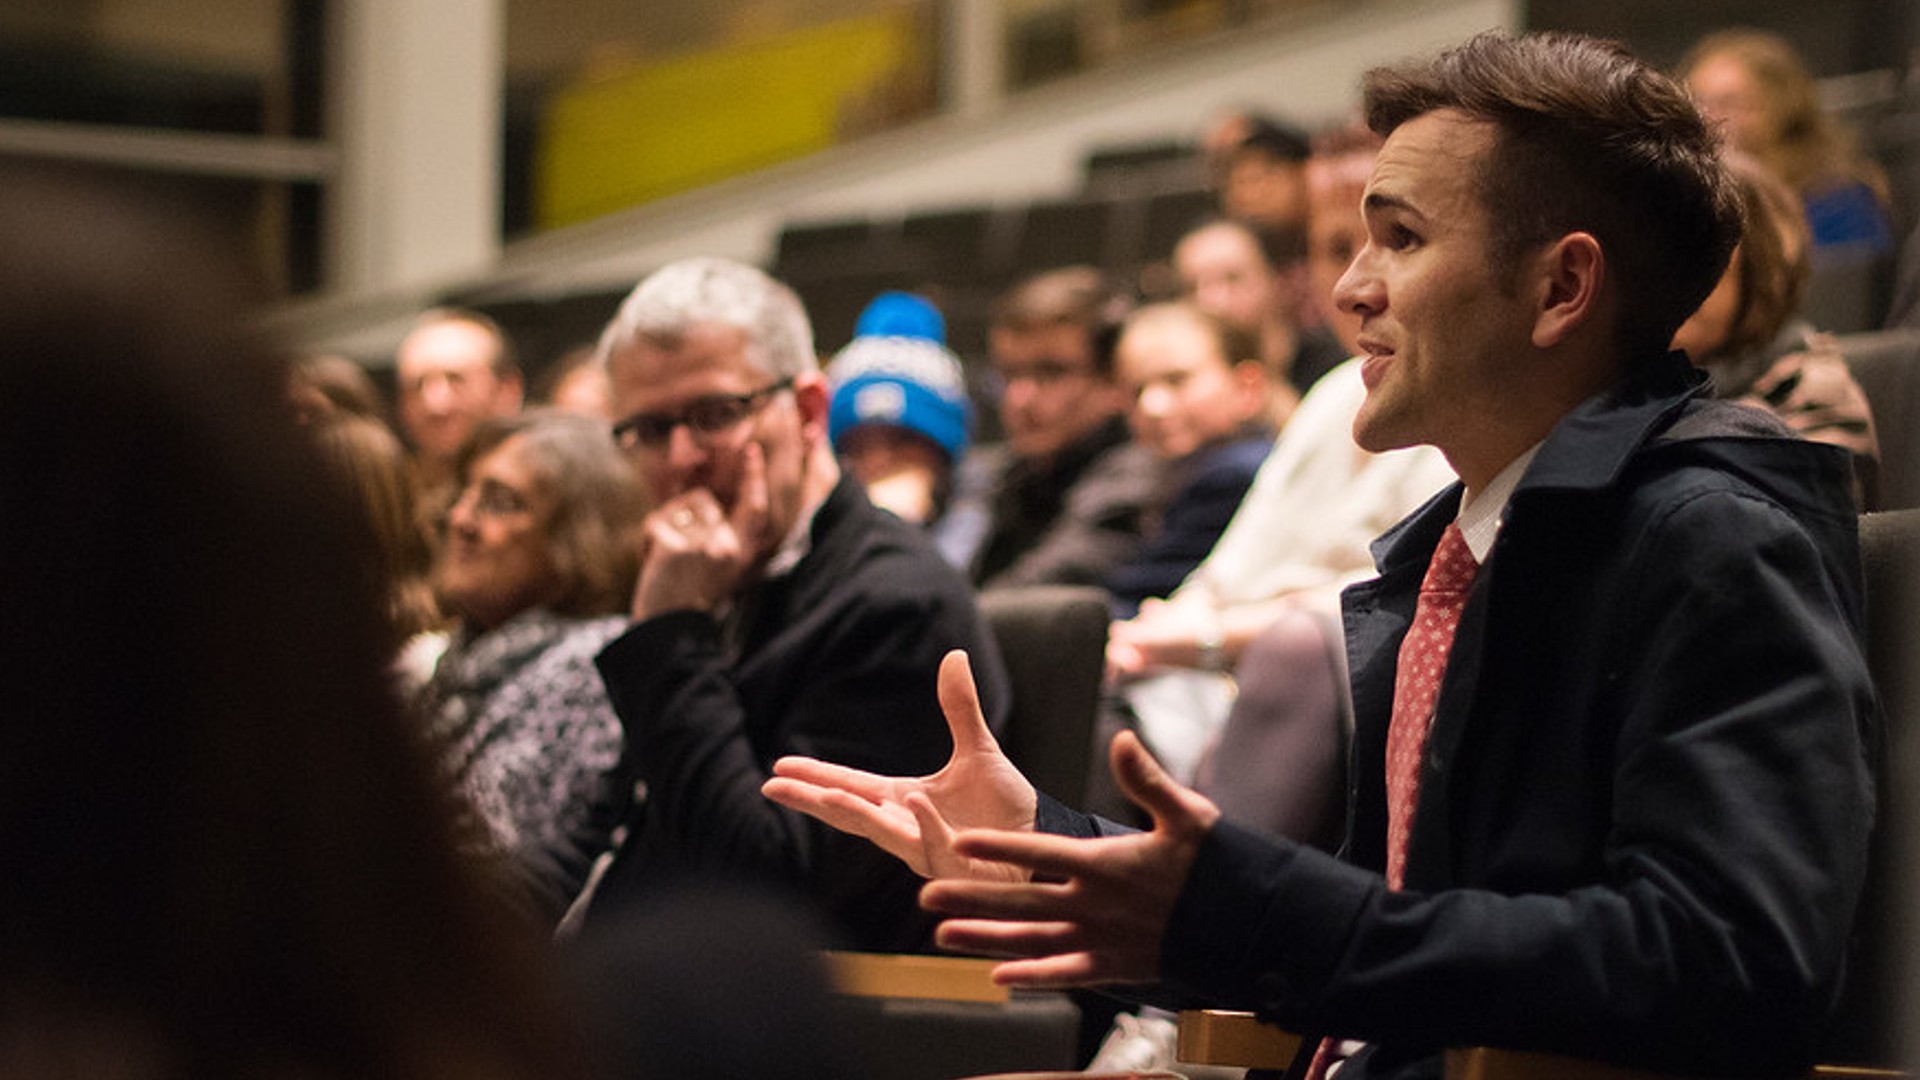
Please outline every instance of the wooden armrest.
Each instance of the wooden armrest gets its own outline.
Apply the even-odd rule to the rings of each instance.
[[[960,957],[827,951],[825,957],[835,989],[846,995],[883,998],[908,998],[993,1003],[1009,1001],[1010,989],[991,981],[992,960]]]
[[[1553,1054],[1481,1047],[1447,1050],[1444,1071],[1445,1080],[1678,1080],[1673,1074],[1635,1069]],[[1908,1074],[1899,1071],[1855,1066],[1816,1066],[1809,1075],[1810,1080],[1900,1080]]]
[[[1178,1015],[1177,1060],[1186,1063],[1269,1070],[1285,1070],[1299,1050],[1300,1037],[1259,1019],[1253,1013],[1222,1010],[1187,1010]]]

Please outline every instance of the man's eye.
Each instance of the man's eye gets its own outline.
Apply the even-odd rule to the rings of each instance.
[[[1388,244],[1391,249],[1400,251],[1409,250],[1418,246],[1421,242],[1421,237],[1415,232],[1403,225],[1393,225],[1388,231]]]
[[[740,401],[722,399],[696,403],[689,411],[689,421],[695,427],[708,432],[718,432],[737,424],[747,414],[748,406]]]

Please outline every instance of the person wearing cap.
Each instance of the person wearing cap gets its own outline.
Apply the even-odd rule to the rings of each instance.
[[[927,526],[942,516],[952,493],[953,474],[970,441],[971,410],[959,359],[945,346],[944,319],[928,301],[908,293],[888,292],[878,296],[860,316],[853,340],[835,355],[825,372],[833,389],[829,411],[829,437],[844,469],[865,489],[870,501],[904,520]]]

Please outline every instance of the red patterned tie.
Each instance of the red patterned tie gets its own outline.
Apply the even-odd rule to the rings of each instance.
[[[1414,807],[1418,797],[1421,759],[1460,615],[1479,568],[1457,524],[1447,525],[1421,584],[1412,624],[1400,647],[1385,760],[1388,823],[1386,876],[1390,889],[1402,888],[1406,851]],[[1328,1036],[1318,1046],[1306,1074],[1307,1080],[1323,1080],[1335,1059],[1339,1040]]]
[[[1400,647],[1386,752],[1385,773],[1388,820],[1386,875],[1389,888],[1397,889],[1403,886],[1406,853],[1413,815],[1418,798],[1422,758],[1441,680],[1444,676],[1458,621],[1478,567],[1457,524],[1447,525],[1420,588],[1412,624]]]
[[[1459,625],[1459,610],[1467,604],[1467,593],[1479,568],[1458,525],[1447,525],[1421,583],[1421,597],[1413,607],[1413,624],[1400,644],[1400,666],[1394,675],[1394,716],[1386,729],[1386,888],[1401,888],[1407,869],[1407,836],[1413,832],[1413,808],[1421,797],[1421,757],[1427,753],[1427,731],[1434,718],[1434,698],[1440,697],[1440,678],[1446,674],[1446,660],[1453,649],[1453,628]]]

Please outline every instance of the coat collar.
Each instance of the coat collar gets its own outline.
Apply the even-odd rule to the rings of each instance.
[[[1527,497],[1529,492],[1550,489],[1594,491],[1614,485],[1633,454],[1669,425],[1688,402],[1707,393],[1709,380],[1678,351],[1662,356],[1641,361],[1622,384],[1577,406],[1553,428],[1513,494],[1515,501]],[[1413,569],[1422,572],[1443,528],[1457,513],[1463,486],[1457,481],[1375,540],[1370,548],[1383,579]]]

